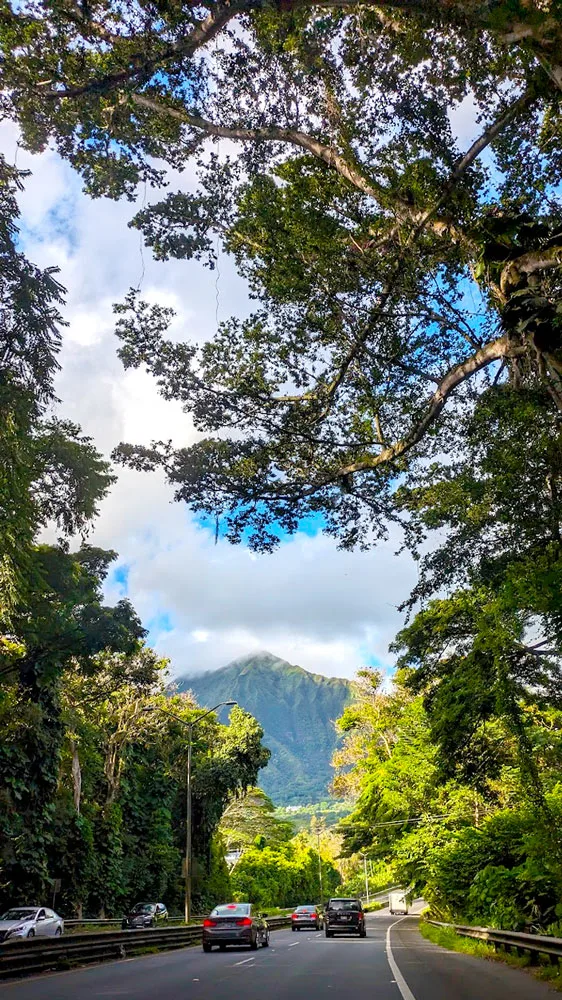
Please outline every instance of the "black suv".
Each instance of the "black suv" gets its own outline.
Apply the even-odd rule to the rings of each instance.
[[[366,934],[365,918],[362,906],[361,900],[357,898],[331,898],[327,903],[324,916],[326,938],[333,937],[335,933],[355,933],[364,938]]]

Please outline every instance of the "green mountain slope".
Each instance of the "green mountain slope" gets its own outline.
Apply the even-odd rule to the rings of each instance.
[[[180,678],[176,683],[179,691],[191,690],[201,706],[210,707],[221,701],[234,700],[256,717],[264,728],[266,744],[273,754],[270,763],[260,776],[260,785],[276,804],[294,804],[314,802],[327,797],[331,777],[330,758],[337,742],[333,723],[341,714],[350,697],[350,681],[313,674],[268,653],[264,652],[241,658],[216,671]]]

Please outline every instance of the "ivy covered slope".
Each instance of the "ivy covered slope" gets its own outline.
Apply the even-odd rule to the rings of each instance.
[[[271,761],[260,777],[260,784],[277,804],[305,803],[325,798],[331,778],[330,759],[336,745],[336,735],[333,723],[341,714],[350,697],[350,684],[345,680],[312,674],[265,651],[237,660],[215,672],[181,678],[178,683],[180,691],[191,690],[200,704],[211,706],[220,701],[233,699],[258,719],[265,732],[264,742],[272,752]]]

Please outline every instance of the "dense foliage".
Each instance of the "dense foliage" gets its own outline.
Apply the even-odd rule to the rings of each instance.
[[[312,820],[316,819],[320,821],[327,827],[332,827],[351,810],[351,804],[345,801],[338,801],[332,797],[316,803],[307,803],[296,806],[277,806],[276,814],[280,819],[289,820],[297,832],[304,828],[309,827]]]
[[[277,818],[274,804],[261,788],[249,788],[244,796],[232,800],[223,813],[219,829],[225,844],[227,851],[242,852],[251,846],[277,846],[289,840],[295,832],[291,823]]]
[[[12,792],[2,798],[2,888],[0,905],[46,898],[51,879],[61,878],[60,906],[65,913],[117,914],[140,897],[164,899],[172,909],[179,909],[183,891],[182,860],[185,850],[185,792],[187,744],[185,726],[164,713],[168,709],[187,723],[199,711],[188,696],[165,697],[162,674],[165,667],[148,648],[140,647],[134,655],[100,652],[86,673],[76,659],[63,672],[60,689],[61,711],[56,755],[46,742],[38,759],[23,757],[33,722],[40,733],[39,718],[22,709],[20,692],[15,684],[4,691],[0,721],[4,757],[2,773]],[[269,755],[261,744],[262,730],[253,718],[239,709],[234,709],[228,726],[220,725],[213,714],[194,729],[193,769],[194,905],[201,908],[228,896],[230,890],[223,843],[216,830],[227,801],[253,783]],[[29,787],[43,770],[53,776],[40,813]]]
[[[292,907],[300,904],[320,902],[323,892],[325,897],[333,893],[340,883],[340,875],[329,854],[318,853],[305,834],[301,833],[287,843],[276,846],[258,845],[245,851],[241,859],[231,873],[231,883],[237,899],[250,900],[262,906]],[[320,864],[322,875],[322,891],[320,881]]]
[[[337,742],[332,722],[342,713],[349,696],[349,683],[344,680],[312,674],[265,652],[245,657],[217,671],[179,679],[178,690],[192,690],[201,705],[211,706],[226,699],[233,698],[260,721],[264,729],[266,744],[272,752],[272,758],[265,771],[260,777],[260,785],[277,805],[298,804],[314,801],[326,795],[331,776],[330,760]]]
[[[551,927],[562,915],[559,904],[562,887],[562,856],[559,832],[560,794],[559,776],[562,759],[562,716],[557,709],[520,706],[536,778],[540,783],[541,803],[537,802],[535,785],[529,786],[527,760],[523,757],[518,736],[499,712],[488,720],[485,737],[473,753],[473,768],[457,766],[464,760],[456,749],[447,760],[432,734],[431,717],[424,709],[422,696],[410,693],[401,675],[390,691],[381,688],[378,674],[365,670],[357,683],[356,701],[339,720],[345,742],[335,761],[338,771],[335,787],[353,789],[357,800],[352,814],[340,823],[345,853],[366,852],[377,868],[385,870],[391,882],[410,886],[414,896],[423,895],[438,915],[506,927]]]

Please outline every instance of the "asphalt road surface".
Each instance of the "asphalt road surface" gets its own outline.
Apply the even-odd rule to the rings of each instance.
[[[368,917],[368,938],[342,937],[326,939],[323,933],[279,931],[272,932],[270,948],[252,952],[239,948],[205,955],[199,947],[136,958],[0,985],[0,1000],[96,1000],[100,998],[140,1000],[312,1000],[412,1000],[545,1000],[559,995],[520,970],[440,949],[420,937],[415,917],[397,918],[383,910]]]

